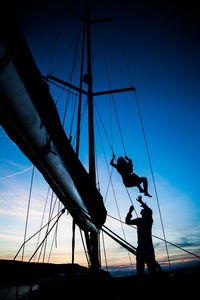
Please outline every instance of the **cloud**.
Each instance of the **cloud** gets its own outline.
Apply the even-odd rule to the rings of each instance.
[[[5,240],[12,240],[16,242],[16,241],[20,241],[21,243],[23,236],[23,235],[19,233],[18,234],[20,235],[12,235],[8,234],[0,233],[0,239]]]
[[[26,215],[26,207],[22,206],[21,207],[13,205],[11,211],[10,208],[6,209],[7,208],[0,208],[0,215],[4,215],[8,217],[8,216],[21,217],[24,219]],[[31,209],[31,216],[37,217],[41,217],[41,211],[40,211],[36,209]]]
[[[182,237],[180,240],[180,242],[176,243],[177,246],[182,247],[187,247],[200,246],[200,241],[195,239],[197,238],[197,236],[194,240],[194,235],[192,238],[192,236],[190,237]],[[199,236],[198,237],[199,239]]]
[[[14,161],[9,160],[5,159],[2,160],[6,162],[6,164],[22,169],[24,169],[25,165],[24,167],[24,164],[17,163]]]
[[[30,167],[29,167],[24,170],[11,174],[0,178],[0,180],[9,178],[17,176],[22,174],[25,173],[33,168],[32,166]]]
[[[0,208],[0,215],[13,216],[17,217],[16,216],[24,217],[25,213],[24,215],[24,210],[22,208],[16,207],[15,208],[14,205],[12,210],[3,208]]]
[[[178,246],[181,247],[191,247],[195,245],[195,243],[191,241],[190,240],[188,237],[182,237],[181,240],[181,242],[175,244]]]
[[[191,237],[191,233],[189,237],[183,230],[187,229],[188,224],[194,229],[193,223],[187,222],[191,215],[192,209],[190,203],[190,198],[185,194],[176,189],[167,182],[159,178],[157,184],[160,193],[161,206],[164,219],[164,224],[166,224],[166,231],[169,241],[175,236],[177,246],[184,247],[193,247],[199,245],[195,236]],[[13,217],[21,217],[25,218],[26,211],[28,200],[30,178],[28,178],[27,183],[25,181],[21,181],[21,177],[28,177],[25,173],[32,169],[32,166],[22,170],[22,166],[18,166],[12,162],[8,162],[12,165],[18,167],[19,172],[13,173],[0,179],[11,178],[14,180],[4,181],[2,185],[6,183],[7,188],[6,193],[2,191],[1,194],[1,205],[0,214],[6,216],[10,216],[9,221],[18,221]],[[36,183],[34,180],[34,188],[31,203],[31,214],[37,217],[37,224],[39,227],[39,216],[41,216],[45,199],[46,185],[42,188],[40,184],[41,180],[36,178]],[[119,178],[118,177],[115,183],[115,190],[118,199],[118,203],[122,220],[123,221],[130,205],[126,192]],[[124,251],[113,241],[109,237],[105,237],[109,258],[112,256],[116,263],[120,261],[128,261],[126,251]],[[106,205],[110,214],[118,217],[118,215],[111,188],[110,188]],[[120,221],[119,222],[108,217],[107,220],[106,225],[121,236],[123,237]],[[148,201],[154,212],[154,229],[160,228],[160,222],[157,210],[156,201],[155,197]],[[137,240],[136,231],[125,225],[124,227],[127,239],[127,241],[137,246]],[[68,243],[66,236],[66,221],[59,225],[61,231],[60,240],[65,238]],[[12,232],[8,232],[4,231],[0,237],[1,239],[6,237],[14,240]],[[133,189],[128,192],[130,192],[136,208],[138,204],[135,200],[136,189]],[[177,260],[179,256],[182,259],[186,259],[187,255],[182,255],[175,256],[171,259]],[[163,243],[157,242],[154,246],[157,250]],[[183,236],[180,238],[178,237],[178,233]],[[18,176],[21,174],[25,174],[25,176]],[[174,231],[176,235],[171,235]],[[161,237],[162,233],[158,232]],[[120,268],[124,268],[122,264]],[[119,180],[119,185],[116,184]],[[104,187],[107,187],[106,182]],[[12,226],[15,228],[16,224]],[[154,233],[157,235],[158,231]],[[71,235],[71,229],[69,231]]]
[[[155,243],[153,243],[155,249],[160,247],[161,245],[161,243],[159,242]]]

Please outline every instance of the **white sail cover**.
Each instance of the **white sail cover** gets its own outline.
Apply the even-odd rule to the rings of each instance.
[[[77,224],[84,229],[95,231],[102,226],[105,221],[106,216],[106,212],[101,195],[92,183],[88,174],[78,159],[71,146],[62,128],[58,114],[48,88],[35,64],[31,54],[20,30],[15,22],[10,33],[7,26],[3,40],[0,44],[0,110],[1,124],[9,136],[40,171],[64,205],[69,211],[74,218]]]

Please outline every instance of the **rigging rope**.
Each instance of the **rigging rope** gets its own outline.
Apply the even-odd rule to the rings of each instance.
[[[75,107],[72,108],[71,117],[71,123],[70,121],[71,125],[70,128],[69,137],[73,136],[72,135],[72,131],[74,122],[75,113],[77,102],[77,94],[75,100],[73,98],[74,105],[73,106]]]
[[[25,245],[25,242],[27,233],[28,221],[29,217],[30,205],[32,190],[33,183],[34,173],[35,168],[33,165],[31,178],[30,189],[29,194],[28,205],[27,210],[26,221],[25,225],[24,240],[24,244],[22,254],[22,262],[24,258]]]
[[[48,220],[50,220],[51,216],[52,207],[53,201],[53,197],[54,193],[52,190],[51,200],[50,204],[49,215]],[[46,239],[44,248],[43,257],[43,263],[44,263],[46,251],[47,243],[47,239]],[[49,229],[47,225],[47,231],[48,233],[48,229]]]
[[[16,259],[21,250],[28,241],[29,241],[39,233],[47,226],[48,226],[48,224],[52,222],[62,211],[63,210],[59,211],[59,213],[55,216],[48,222],[43,226],[34,234],[25,241],[23,243],[17,252],[14,258],[12,259],[14,260]]]
[[[72,83],[74,73],[76,65],[77,59],[78,45],[79,45],[82,23],[80,23],[78,35],[78,37],[76,41],[74,56],[72,62],[72,69],[70,75],[70,83]],[[71,117],[71,123],[69,137],[71,138],[74,120],[76,106],[77,102],[76,99],[73,98],[72,110]],[[62,124],[64,128],[64,126],[67,112],[67,110],[69,99],[69,95],[71,91],[69,88],[68,92],[65,106],[63,120]],[[58,226],[57,225],[55,232],[52,242],[51,249],[49,255],[48,261],[49,261],[53,245],[53,242],[55,238],[55,245],[57,241],[56,240],[57,230]],[[46,248],[47,244],[47,240],[46,238],[45,245],[43,256],[43,261],[44,263]],[[51,198],[51,204],[49,214],[49,218],[51,213],[52,200]],[[73,228],[74,228],[73,233],[75,229],[75,222]],[[72,255],[72,262],[73,260],[73,253]],[[77,97],[77,94],[75,94],[75,97]],[[52,196],[53,198],[53,194],[52,192]],[[72,247],[74,250],[74,246]],[[48,232],[48,227],[47,230]],[[39,258],[40,260],[40,255]],[[74,245],[74,241],[73,244]],[[53,211],[52,212],[53,214]],[[42,252],[42,249],[41,250]],[[73,252],[74,254],[74,251]],[[41,255],[41,252],[40,253]]]
[[[105,54],[101,37],[99,33],[96,28],[96,31],[100,45],[102,53],[102,55],[106,72],[109,86],[110,88],[111,91],[112,89],[112,87],[110,78],[106,61]],[[119,120],[119,118],[116,106],[115,100],[113,94],[112,94],[110,99],[112,100],[113,105],[116,117],[119,130],[120,135],[123,148],[124,154],[125,157],[126,155],[125,145],[124,141],[122,131]],[[111,148],[112,153],[114,153],[113,147],[110,141],[101,117],[96,105],[94,101],[95,107],[96,109],[98,114],[107,139]],[[126,191],[129,199],[132,205],[133,205],[133,202],[127,188],[126,187]],[[137,211],[135,209],[136,216],[138,217]]]
[[[50,204],[49,215],[49,219],[50,219],[52,218],[56,203],[57,199],[57,197],[56,197],[53,208],[52,210],[52,203],[53,199],[52,199],[54,194],[52,190],[51,202]],[[41,248],[41,250],[38,258],[38,262],[39,262],[43,249],[44,243]],[[44,249],[43,258],[44,259],[46,249],[45,251]],[[46,231],[47,232],[48,230],[48,226]],[[45,246],[46,248],[46,244],[45,242]]]
[[[29,260],[29,262],[30,262],[37,252],[48,236],[52,230],[59,220],[62,215],[64,214],[65,210],[66,209],[63,209],[57,219],[52,226],[49,231],[48,231],[40,244],[33,254]]]
[[[118,62],[117,58],[116,60],[112,53],[113,52],[108,49],[109,48],[104,47],[106,51],[111,58],[118,69],[119,71],[123,76],[129,84],[131,87],[131,83],[125,72],[123,71],[119,63]],[[98,30],[97,29],[97,34],[99,37],[99,39],[103,45],[102,40],[102,39]]]
[[[126,191],[128,195],[129,199],[131,203],[134,208],[134,211],[138,219],[138,214],[136,210],[131,197],[127,187],[125,187],[126,189]]]
[[[103,198],[105,199],[104,202],[105,203],[110,185],[113,169],[113,167],[111,173],[110,172],[108,166],[107,157],[106,159],[105,149],[103,144],[103,140],[101,135],[99,126],[98,125],[97,119],[96,117],[96,121],[99,134],[101,142],[104,155],[108,172],[109,174],[109,181],[105,197]],[[107,139],[113,154],[113,149],[112,145],[110,141],[106,130],[102,119],[96,104],[94,100],[94,102],[95,108],[99,117],[101,123]],[[127,194],[130,201],[134,207],[133,202],[129,192],[127,188],[125,186]],[[136,216],[138,217],[137,211],[135,209]]]
[[[55,239],[55,246],[57,249],[57,242],[58,228],[58,223],[57,223],[55,231],[56,232]],[[58,202],[58,213],[59,211],[61,206],[61,202],[59,200]],[[64,207],[64,206],[63,205],[63,207]]]
[[[118,112],[117,111],[115,102],[113,96],[112,99],[113,103],[116,116],[119,129],[121,140],[123,148],[124,154],[125,157],[126,155],[125,145],[122,133],[122,131],[119,120]]]
[[[112,108],[112,98],[110,94],[109,97],[109,104],[110,118],[110,129],[111,143],[114,149],[114,145],[113,132],[113,123]],[[114,154],[113,152],[112,154]]]
[[[108,226],[103,225],[103,227],[107,229],[109,231],[115,236],[119,239],[123,241],[125,243],[130,247],[134,249],[135,251],[136,249],[136,247],[135,247],[131,244],[126,241],[126,240],[122,238],[117,234],[107,227]]]
[[[78,34],[73,36],[75,36],[75,37],[72,42],[68,44],[64,51],[64,53],[60,58],[57,63],[54,67],[50,73],[51,76],[55,71],[56,69],[61,63],[65,57],[67,53],[72,47],[75,41],[76,41],[76,36],[78,35],[79,37],[80,33],[82,24],[82,22],[80,22],[80,25],[78,29]]]
[[[108,272],[108,266],[106,252],[105,245],[104,234],[102,230],[102,239],[103,245],[104,255],[106,267],[106,268]]]
[[[110,78],[107,65],[106,61],[105,56],[102,40],[98,31],[96,30],[100,45],[105,68],[107,76],[107,78],[110,90],[112,90],[112,87]],[[126,155],[125,145],[122,133],[122,130],[120,125],[119,118],[113,94],[111,94],[111,97],[115,112],[118,126],[121,140],[123,148],[124,154],[125,157]]]
[[[119,40],[122,52],[122,56],[124,57],[125,62],[129,75],[129,79],[123,71],[123,75],[124,74],[127,81],[131,87],[135,86],[133,84],[134,80],[133,82],[133,77],[131,69],[128,62],[128,59],[124,45],[122,41],[122,40],[119,29],[117,25],[117,23],[115,23],[115,32],[117,33],[118,39]]]
[[[161,224],[164,240],[166,240],[166,238],[164,226],[163,219],[162,217],[160,205],[158,196],[156,184],[153,169],[151,159],[148,145],[145,131],[142,117],[140,108],[139,103],[136,92],[135,91],[135,95],[137,107],[141,124],[142,129],[145,143],[147,153],[150,167],[153,183],[156,197],[159,214],[160,218]],[[167,243],[165,241],[165,246],[168,259],[169,269],[171,269],[170,259],[169,254]]]
[[[56,50],[58,42],[60,36],[64,21],[64,17],[62,20],[62,23],[60,18],[59,21],[60,21],[58,30],[56,36],[53,47],[50,60],[48,71],[48,74],[50,74],[50,71],[53,64],[53,62],[55,55]]]
[[[39,233],[40,233],[40,231],[46,227],[49,223],[49,222],[46,224],[41,228],[34,234],[23,243],[19,249],[17,253],[13,259],[14,260],[16,259],[21,250],[28,241],[30,240]],[[64,214],[65,210],[66,209],[62,209],[57,215],[53,217],[50,221],[51,222],[57,217],[58,217],[56,221],[49,232],[50,234],[50,232],[53,228],[58,222],[62,214]],[[12,286],[10,286],[4,295],[3,294],[2,300],[5,299],[6,299],[12,288]],[[42,242],[35,251],[31,258],[30,258],[29,262],[30,262],[37,252],[39,248],[43,242]],[[60,217],[59,215],[60,213]]]
[[[46,198],[43,211],[42,218],[40,226],[40,228],[42,228],[44,220],[45,213],[47,204],[47,202],[50,190],[50,186],[49,185],[47,192]],[[38,247],[40,239],[41,232],[40,230],[37,241],[36,248]],[[36,260],[36,257],[35,258]]]
[[[79,86],[80,90],[79,95],[78,108],[77,119],[77,123],[76,140],[76,152],[77,156],[79,156],[80,140],[80,134],[81,116],[82,98],[82,94],[83,76],[84,59],[85,51],[85,38],[86,24],[84,21],[83,28],[82,46],[81,53],[81,64],[80,73]]]
[[[93,99],[94,106],[98,115],[99,118],[104,131],[106,137],[109,145],[111,149],[113,155],[113,152],[114,154],[113,147],[108,136],[108,134],[106,130],[102,119],[100,113],[94,100]]]
[[[74,264],[74,260],[75,248],[75,237],[76,229],[75,231],[76,227],[76,226],[74,218],[72,220],[72,266]]]
[[[83,107],[81,114],[80,131],[81,130],[85,116],[86,112],[87,104],[87,100],[86,100]],[[74,146],[78,133],[76,129],[76,132],[73,139],[72,144]]]
[[[121,219],[121,217],[119,207],[118,205],[116,196],[113,184],[111,179],[111,175],[109,169],[107,160],[104,147],[102,138],[98,124],[97,119],[95,118],[96,121],[99,134],[102,147],[103,151],[106,164],[109,176],[109,181],[111,184],[112,189],[114,198],[118,213],[119,219]],[[125,232],[121,222],[121,227],[124,238],[125,241],[126,239]],[[132,263],[129,251],[128,254],[131,266],[132,266]],[[96,115],[94,116],[96,117]]]
[[[102,228],[103,233],[104,232],[119,244],[128,251],[130,257],[130,252],[135,255],[136,255],[136,248],[135,248],[131,245],[129,244],[121,238],[118,236],[114,234],[113,233],[112,231],[107,228],[108,230],[107,232],[105,228]],[[133,267],[132,268],[133,270]]]
[[[158,198],[157,190],[154,177],[153,170],[150,157],[148,146],[145,133],[142,119],[139,105],[136,93],[135,92],[137,106],[139,114],[143,132],[144,137],[149,161],[151,170],[154,187],[157,201],[159,211],[161,222],[161,224],[163,232],[164,240],[166,240],[163,222],[161,212],[160,206]],[[121,139],[124,152],[125,156],[126,154],[125,146],[124,142],[121,128],[117,111],[115,102],[113,96],[112,98],[113,104],[115,112],[118,125]],[[108,79],[109,84],[111,89],[112,89],[110,80],[107,67],[106,64],[104,51],[102,50],[104,61],[104,63],[106,67],[106,71]],[[126,187],[126,189],[127,193],[130,200],[132,204],[133,204],[132,200],[128,191]],[[109,172],[110,177],[109,182],[110,185],[110,181],[113,189],[113,183],[112,185],[111,179],[112,173],[110,174]],[[166,247],[169,263],[170,265],[169,255],[167,247]],[[66,111],[64,115],[63,126],[64,126]],[[109,140],[109,143],[111,147],[112,152],[113,154],[113,148]],[[125,58],[127,65],[128,67],[128,60],[126,59]],[[118,211],[119,211],[118,204],[116,203]],[[72,130],[72,124],[71,127],[70,134]],[[122,45],[121,39],[119,39],[121,44]],[[129,68],[129,73],[131,74],[130,70]],[[75,110],[75,104],[74,106],[74,112]],[[113,193],[114,195],[114,199],[115,197],[115,193]],[[129,83],[130,85],[130,81],[128,81]],[[132,80],[132,75],[131,78]],[[120,212],[119,215],[120,217]],[[45,257],[45,252],[44,255]],[[44,256],[43,259],[44,261]]]
[[[87,252],[83,237],[81,229],[79,227],[80,233],[80,234],[83,246],[86,258],[86,259],[89,266],[89,261],[88,252]]]
[[[166,238],[163,221],[161,211],[156,185],[155,180],[153,169],[151,161],[149,149],[148,145],[145,131],[142,117],[138,99],[138,98],[135,90],[135,96],[137,108],[141,125],[144,139],[147,153],[148,158],[151,172],[154,188],[157,202],[159,213],[164,240],[166,240]],[[122,40],[119,34],[119,30],[115,30],[118,34],[118,38],[119,40],[121,45],[122,51],[125,61],[130,77],[131,80],[127,80],[127,76],[123,73],[125,72],[121,72],[124,76],[125,78],[128,82],[131,87],[134,86],[133,83],[133,78],[132,74],[128,61],[125,49],[123,45]],[[171,268],[170,261],[169,253],[166,241],[165,243],[165,246],[168,259],[169,266],[169,270]]]
[[[81,27],[81,23],[80,25],[78,37],[76,43],[74,55],[72,62],[72,70],[71,68],[69,83],[71,84],[72,82],[75,69],[77,60],[78,47],[80,39]],[[64,128],[66,116],[67,110],[67,105],[69,97],[69,93],[68,92],[67,99],[65,109],[63,120],[63,124],[62,124]],[[72,120],[71,123],[73,124]]]
[[[185,249],[184,248],[177,245],[164,239],[152,234],[152,238],[153,237],[160,240],[165,242],[187,253],[196,257],[200,259],[200,256],[192,252]],[[137,227],[136,227],[132,225],[127,224],[119,219],[108,214],[107,215],[107,216],[119,222],[121,222],[134,229],[137,230]]]
[[[55,240],[55,246],[57,249],[57,236],[58,226],[58,222],[57,222],[54,234],[51,245],[48,258],[48,263],[49,263],[53,247],[54,242]],[[58,213],[60,209],[60,201],[58,201]]]
[[[56,238],[56,228],[55,229],[54,235],[52,240],[50,249],[48,258],[47,262],[49,263],[52,251],[55,238]],[[56,226],[57,228],[58,223],[57,222]]]
[[[113,168],[109,174],[110,176],[109,175],[109,180],[108,184],[104,198],[104,204],[105,204],[107,199],[108,193],[110,186],[112,176],[113,170]]]

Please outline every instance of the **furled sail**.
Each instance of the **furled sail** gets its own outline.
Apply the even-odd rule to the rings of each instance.
[[[19,26],[13,18],[8,27],[4,24],[5,31],[0,44],[0,112],[1,124],[8,135],[41,172],[61,201],[71,214],[79,226],[91,230],[96,230],[104,224],[106,217],[106,210],[104,206],[102,196],[92,182],[89,175],[79,160],[70,143],[63,129],[53,100],[49,92],[48,86],[43,79],[35,63]]]

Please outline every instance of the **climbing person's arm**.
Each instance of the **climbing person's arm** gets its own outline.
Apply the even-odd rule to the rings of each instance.
[[[132,160],[126,156],[125,157],[125,158],[127,161],[132,163]]]
[[[133,164],[131,159],[129,159],[126,155],[125,158],[127,161],[130,169],[128,170],[131,172],[133,172]]]
[[[111,161],[110,160],[110,165],[116,168],[118,166],[114,163],[115,155],[114,153]]]

